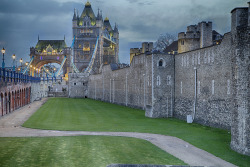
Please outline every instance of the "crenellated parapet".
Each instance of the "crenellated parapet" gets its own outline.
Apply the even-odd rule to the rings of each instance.
[[[187,26],[187,31],[185,32],[180,32],[178,35],[178,53],[181,53],[197,49],[213,45],[213,39],[212,22],[207,22],[203,21],[203,22],[198,23],[198,25],[191,25]]]

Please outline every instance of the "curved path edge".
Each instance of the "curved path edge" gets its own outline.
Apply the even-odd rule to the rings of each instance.
[[[28,106],[23,107],[16,111],[0,118],[0,137],[41,137],[64,136],[80,136],[84,135],[105,136],[114,136],[131,137],[146,140],[150,142],[165,151],[180,159],[186,163],[193,166],[203,166],[234,167],[236,166],[211,154],[192,145],[176,137],[168,136],[157,134],[142,133],[132,132],[99,132],[77,131],[67,131],[45,130],[32,129],[21,127],[21,126],[37,109],[41,107],[41,105],[45,103],[47,99],[41,99],[43,100],[34,102]]]

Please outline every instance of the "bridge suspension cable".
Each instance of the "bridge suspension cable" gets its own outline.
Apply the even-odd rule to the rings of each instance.
[[[31,64],[34,59],[34,56],[32,56],[32,59],[31,57],[30,61],[25,69],[24,68],[23,74],[25,74],[30,67]]]
[[[42,67],[45,72],[50,76],[53,76],[53,74],[44,66]]]
[[[61,73],[62,68],[66,61],[67,57],[65,55],[64,58],[58,70],[55,74],[56,77],[58,77]]]
[[[92,69],[96,56],[98,43],[99,39],[99,37],[98,35],[96,42],[95,48],[90,61],[88,66],[85,70],[84,72],[90,73]]]
[[[73,61],[73,56],[72,56],[72,58],[71,58],[71,63],[73,70],[75,73],[80,73],[80,72],[75,65]],[[72,51],[74,49],[74,43],[75,43],[75,35],[72,42],[72,45],[71,45]],[[73,55],[73,54],[72,54]]]

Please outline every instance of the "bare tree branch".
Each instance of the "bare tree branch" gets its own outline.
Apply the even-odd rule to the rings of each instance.
[[[155,43],[154,50],[161,51],[162,53],[164,49],[177,39],[176,36],[166,33],[167,34],[161,34]]]

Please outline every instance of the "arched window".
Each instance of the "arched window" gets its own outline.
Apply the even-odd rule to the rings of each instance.
[[[159,67],[162,67],[163,65],[163,60],[160,60],[158,64]]]

